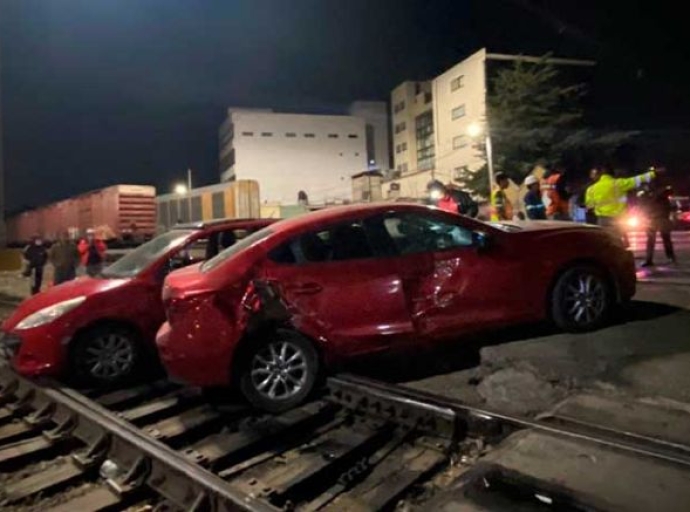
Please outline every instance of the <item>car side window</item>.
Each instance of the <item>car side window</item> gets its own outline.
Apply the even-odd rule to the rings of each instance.
[[[383,223],[399,254],[403,255],[426,252],[434,252],[472,246],[473,242],[472,232],[462,226],[435,216],[412,214],[406,214],[390,215],[384,218]]]
[[[276,248],[269,253],[269,258],[276,263],[287,264],[303,264],[371,258],[374,254],[365,229],[360,222],[346,222],[325,229],[306,233],[287,242]]]

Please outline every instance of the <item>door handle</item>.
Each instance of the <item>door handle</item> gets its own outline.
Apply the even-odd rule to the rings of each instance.
[[[316,283],[311,282],[309,283],[303,283],[294,285],[290,288],[292,292],[296,294],[307,295],[319,293],[323,290],[322,286]]]

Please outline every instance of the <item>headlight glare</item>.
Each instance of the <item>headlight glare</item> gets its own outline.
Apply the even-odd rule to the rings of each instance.
[[[51,322],[57,319],[80,305],[87,299],[84,295],[73,299],[67,300],[42,309],[30,315],[22,320],[16,327],[17,330],[22,330],[29,329],[41,326]]]

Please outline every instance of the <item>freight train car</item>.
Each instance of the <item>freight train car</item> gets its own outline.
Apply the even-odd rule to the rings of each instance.
[[[261,213],[259,194],[259,183],[253,180],[239,180],[234,182],[230,182],[194,189],[184,195],[172,194],[161,195],[156,198],[158,217],[158,232],[166,231],[176,224],[181,223],[198,222],[224,218],[259,218]]]
[[[8,242],[12,244],[24,244],[34,236],[40,236],[50,240],[55,239],[60,232],[68,232],[74,237],[83,236],[87,229],[93,229],[99,231],[102,237],[108,240],[134,238],[146,239],[155,235],[156,223],[155,188],[150,186],[128,185],[117,185],[90,192],[36,209],[18,214],[7,219],[7,228]]]

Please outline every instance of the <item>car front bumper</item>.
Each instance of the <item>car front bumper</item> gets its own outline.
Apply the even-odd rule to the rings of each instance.
[[[12,365],[17,372],[26,376],[32,376],[47,375],[56,376],[60,374],[63,368],[65,359],[65,344],[62,340],[63,337],[56,333],[55,329],[47,326],[21,331],[4,331],[0,336],[0,352]]]

